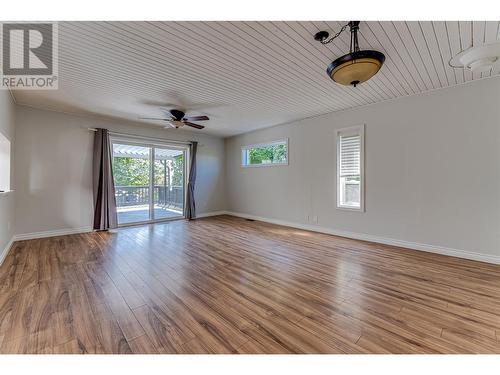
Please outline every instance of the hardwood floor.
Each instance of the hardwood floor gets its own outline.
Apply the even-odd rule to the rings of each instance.
[[[182,221],[123,229],[113,233],[101,232],[16,242],[0,269],[0,353],[500,353],[500,266],[465,260],[320,234],[226,216],[188,222]]]

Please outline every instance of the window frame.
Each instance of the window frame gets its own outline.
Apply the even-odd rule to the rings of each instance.
[[[365,124],[336,129],[337,164],[336,177],[336,196],[337,194],[336,203],[336,208],[340,210],[344,210],[358,212],[365,212],[365,175],[364,171],[365,155]],[[360,137],[360,189],[360,203],[359,208],[341,204],[341,178],[340,174],[341,168],[341,154],[340,142],[341,136],[345,136],[348,135],[359,135]]]
[[[148,159],[152,165],[156,148],[168,148],[183,151],[184,159],[184,166],[183,170],[184,176],[183,215],[178,217],[164,218],[153,218],[151,211],[153,207],[151,206],[153,195],[150,195],[150,216],[149,220],[134,222],[129,222],[118,224],[118,228],[140,225],[151,224],[186,219],[187,188],[188,184],[191,157],[190,152],[190,148],[188,144],[182,144],[170,143],[169,140],[156,139],[148,137],[131,136],[123,135],[110,135],[110,143],[112,155],[113,155],[113,148],[114,144],[128,145],[146,147],[150,149]],[[154,167],[149,170],[150,188],[154,183]]]
[[[4,133],[0,132],[0,167],[2,167],[0,173],[0,195],[4,195],[12,192],[12,167],[13,149],[11,139],[8,138]]]
[[[266,167],[287,166],[289,165],[289,138],[284,138],[282,139],[274,140],[272,141],[259,143],[257,144],[245,145],[241,147],[241,153],[240,158],[241,156],[240,164],[242,168]],[[246,158],[246,156],[244,160],[244,156],[249,149],[263,147],[275,144],[284,143],[286,146],[286,162],[276,163],[252,164],[245,164],[244,161]]]

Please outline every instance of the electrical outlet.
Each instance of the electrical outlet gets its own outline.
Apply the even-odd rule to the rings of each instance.
[[[313,216],[313,222],[316,223],[318,222],[318,216]]]

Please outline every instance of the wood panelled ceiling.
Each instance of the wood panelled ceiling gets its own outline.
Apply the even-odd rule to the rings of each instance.
[[[439,22],[362,22],[360,26],[360,47],[379,50],[386,55],[385,65],[375,77],[356,88],[340,86],[329,79],[325,71],[331,61],[349,51],[349,33],[345,32],[330,45],[321,45],[312,38],[318,30],[337,32],[346,21],[307,22],[59,22],[59,89],[51,91],[15,91],[14,95],[17,103],[81,115],[100,115],[139,121],[137,117],[154,117],[163,115],[159,108],[162,103],[173,103],[186,108],[189,114],[207,114],[211,119],[201,132],[228,136],[295,120],[458,84],[500,74],[498,70],[478,74],[450,67],[448,63],[453,56],[470,47],[500,40],[500,22],[451,21]],[[162,122],[149,122],[163,127]]]

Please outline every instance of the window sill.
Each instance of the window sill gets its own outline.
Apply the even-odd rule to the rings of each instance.
[[[9,194],[14,192],[14,190],[7,190],[5,191],[0,191],[0,196],[8,195]]]
[[[364,212],[364,208],[362,207],[358,208],[354,207],[342,206],[337,206],[336,209],[341,210],[355,212]]]
[[[288,166],[288,163],[273,163],[275,164],[270,163],[268,164],[257,164],[245,165],[241,165],[242,168],[260,168],[271,167]]]

